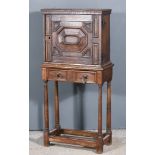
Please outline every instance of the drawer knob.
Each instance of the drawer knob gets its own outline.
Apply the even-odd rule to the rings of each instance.
[[[83,83],[86,83],[88,79],[88,75],[83,75],[82,78]]]
[[[62,76],[62,74],[61,73],[57,73],[56,77],[57,75],[57,78],[61,78]]]

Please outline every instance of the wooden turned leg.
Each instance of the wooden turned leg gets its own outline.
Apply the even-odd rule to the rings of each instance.
[[[58,89],[58,81],[55,81],[54,84],[54,99],[55,111],[54,109],[55,115],[55,128],[59,130],[60,129],[59,118],[59,102]]]
[[[106,119],[107,117],[106,122],[106,133],[110,135],[109,144],[108,142],[109,146],[112,142],[112,138],[111,123],[111,81],[108,81],[107,84],[107,115]]]
[[[96,149],[97,153],[102,153],[103,151],[103,143],[102,128],[102,85],[99,85],[98,88],[98,94],[99,92],[98,97],[98,128],[97,143],[97,148]]]
[[[49,134],[49,118],[48,103],[48,81],[44,81],[44,146],[48,146],[49,144],[49,136],[48,138]]]

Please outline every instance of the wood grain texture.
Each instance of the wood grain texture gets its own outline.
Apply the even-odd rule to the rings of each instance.
[[[110,61],[110,16],[108,15],[104,15],[106,16],[102,16],[102,29],[103,27],[102,31],[101,36],[102,34],[102,45],[101,43],[102,47],[102,63],[105,63]]]
[[[42,80],[46,80],[45,81],[47,80],[47,68],[43,68],[42,66]]]
[[[68,15],[72,14],[76,15],[76,14],[80,15],[78,14],[87,15],[95,14],[99,15],[97,14],[102,14],[104,15],[109,14],[111,13],[111,9],[77,9],[79,8],[75,9],[77,8],[72,9],[68,9],[56,8],[44,8],[46,9],[41,9],[41,12],[44,14],[57,14],[57,15],[61,14],[59,15],[63,14]]]
[[[113,143],[112,142],[112,138],[111,123],[111,81],[108,81],[107,84],[107,112],[106,116],[107,114],[106,119],[106,131],[109,135],[110,137],[108,143],[109,144]]]
[[[103,151],[103,142],[102,127],[102,85],[100,85],[102,84],[98,85],[98,132],[96,144],[96,152],[98,153],[102,153]]]
[[[49,144],[48,136],[49,128],[49,116],[48,101],[48,81],[46,81],[48,80],[44,81],[44,146],[48,146]]]
[[[61,133],[64,134],[74,135],[88,137],[92,137],[96,138],[97,137],[97,133],[96,132],[88,131],[80,130],[66,129],[61,129]]]
[[[75,137],[71,137],[57,136],[52,136],[54,137],[50,136],[49,139],[49,141],[53,142],[66,143],[66,144],[79,145],[81,146],[95,148],[96,147],[96,143],[97,142],[88,140],[82,139],[80,139]]]
[[[59,102],[58,89],[58,81],[55,81],[54,84],[54,104],[55,102],[54,106],[55,110],[54,109],[55,115],[55,127],[56,129],[60,129],[59,116]]]

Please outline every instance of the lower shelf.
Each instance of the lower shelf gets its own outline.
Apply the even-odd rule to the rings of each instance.
[[[82,130],[63,129],[54,129],[50,131],[49,132],[49,142],[56,143],[62,143],[75,145],[79,145],[84,147],[95,148],[98,146],[98,136],[97,132],[94,132]],[[104,133],[102,135],[102,145],[104,145],[109,144],[109,143],[111,136],[110,134]]]
[[[89,141],[84,139],[80,139],[76,137],[72,137],[58,136],[51,136],[53,137],[49,137],[49,141],[51,142],[66,143],[66,144],[79,145],[81,146],[95,148],[96,146],[96,142],[94,141]]]

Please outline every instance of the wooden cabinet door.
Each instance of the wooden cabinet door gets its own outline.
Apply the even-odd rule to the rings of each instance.
[[[45,59],[54,63],[65,63],[84,64],[98,64],[99,62],[99,50],[100,44],[98,43],[102,40],[100,40],[99,25],[99,20],[98,16],[88,15],[46,15],[46,32],[45,30],[46,36],[45,42],[46,49],[45,47],[47,58]]]

